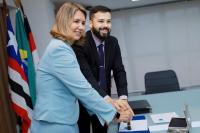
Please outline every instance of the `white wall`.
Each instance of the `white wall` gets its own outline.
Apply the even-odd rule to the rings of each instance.
[[[116,36],[119,40],[120,46],[122,51],[123,59],[126,68],[128,79],[128,84],[129,92],[138,91],[145,91],[144,82],[144,76],[146,72],[162,70],[168,69],[172,69],[176,71],[179,81],[181,87],[188,87],[193,86],[200,85],[200,17],[200,1],[191,1],[189,2],[184,2],[154,6],[118,11],[113,12],[112,19],[112,34]]]

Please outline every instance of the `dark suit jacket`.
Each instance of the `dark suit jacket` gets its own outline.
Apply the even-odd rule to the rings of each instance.
[[[82,72],[85,77],[89,82],[98,92],[101,96],[111,95],[111,70],[113,70],[113,73],[117,89],[118,95],[118,96],[125,95],[127,96],[127,81],[126,74],[122,61],[120,49],[118,42],[116,38],[112,36],[108,37],[105,41],[105,45],[104,49],[105,53],[105,68],[106,72],[107,88],[106,90],[101,89],[98,83],[99,79],[99,61],[97,49],[93,38],[92,35],[91,31],[86,32],[86,42],[85,44],[81,46],[77,44],[73,45],[72,46],[75,52]]]

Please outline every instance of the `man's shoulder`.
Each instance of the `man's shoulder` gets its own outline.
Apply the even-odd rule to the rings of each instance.
[[[106,40],[105,42],[109,44],[111,46],[112,46],[116,47],[118,44],[119,46],[117,38],[114,36],[109,36]]]
[[[118,41],[116,37],[111,35],[108,37],[109,40],[114,41]]]

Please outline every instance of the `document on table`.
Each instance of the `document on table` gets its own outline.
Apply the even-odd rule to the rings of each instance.
[[[150,132],[157,131],[164,131],[165,129],[165,132],[168,128],[169,124],[161,124],[163,125],[159,125],[149,126],[149,130]]]
[[[178,117],[178,115],[174,112],[170,112],[168,113],[164,113],[156,114],[152,114],[151,117],[152,121],[157,124],[158,123],[166,123],[170,122],[171,118],[174,117]]]
[[[147,120],[145,119],[141,120],[132,120],[131,123],[131,130],[128,130],[127,127],[127,123],[122,122],[120,123],[119,132],[126,132],[141,131],[148,131]]]

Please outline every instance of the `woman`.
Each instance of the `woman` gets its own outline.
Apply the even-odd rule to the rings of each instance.
[[[79,111],[78,98],[86,108],[96,114],[102,124],[111,122],[116,115],[116,111],[111,104],[106,103],[104,99],[94,90],[84,77],[81,72],[75,55],[71,47],[71,45],[78,41],[82,40],[84,33],[85,27],[86,11],[81,5],[73,3],[65,3],[59,10],[56,16],[56,20],[51,30],[51,34],[53,38],[50,42],[40,62],[37,73],[37,98],[32,120],[31,131],[33,133],[77,133],[79,132],[77,124],[77,120],[79,116]],[[120,121],[127,121],[131,119],[131,114],[125,111],[120,114]]]

